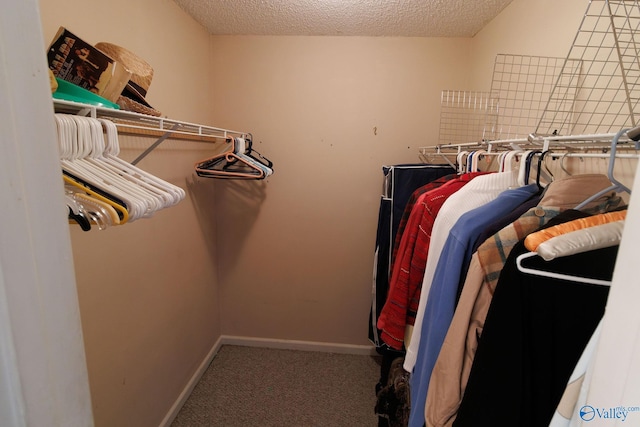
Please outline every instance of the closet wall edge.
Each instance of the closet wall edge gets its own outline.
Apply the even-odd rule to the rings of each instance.
[[[216,257],[214,184],[193,178],[194,163],[225,148],[225,144],[178,140],[169,138],[140,161],[136,166],[186,191],[186,198],[176,205],[122,226],[86,232],[69,224],[95,426],[130,425],[149,426],[159,425],[197,373],[221,336]],[[40,0],[40,14],[43,36],[40,52],[44,53],[59,27],[63,26],[89,43],[108,42],[127,48],[152,65],[154,72],[147,98],[148,102],[164,116],[181,121],[217,126],[219,122],[212,115],[209,44],[209,34],[172,1],[157,2],[148,0],[133,3],[123,0],[117,0],[97,9],[78,0]],[[156,137],[119,134],[120,157],[130,163],[149,147]]]

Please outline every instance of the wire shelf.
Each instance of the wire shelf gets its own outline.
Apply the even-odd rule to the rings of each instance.
[[[442,90],[441,95],[441,104],[439,138],[439,144],[461,144],[478,141],[482,138],[483,132],[486,125],[497,117],[497,100],[491,97],[490,92],[474,92],[458,90]]]
[[[161,136],[170,134],[171,138],[178,139],[189,139],[214,142],[219,139],[226,139],[236,136],[246,137],[249,133],[191,123],[162,117],[152,116],[124,110],[120,110],[57,99],[53,99],[54,111],[60,113],[75,114],[95,118],[99,117],[112,120],[118,126],[121,131],[135,134],[153,136]]]
[[[564,68],[579,69],[579,61],[565,61],[566,58],[537,56],[511,55],[498,54],[495,61],[491,87],[491,92],[498,101],[497,123],[489,122],[485,128],[484,140],[493,140],[514,139],[526,137],[535,129],[548,105],[548,100],[561,73]],[[577,85],[568,82],[562,108],[571,108],[574,102]]]
[[[482,92],[443,90],[441,94],[441,105],[439,145],[525,138],[536,128],[542,116],[549,97],[565,65],[565,58],[552,57],[498,54],[495,60],[490,92]],[[568,108],[572,108],[576,89],[575,84],[567,93]],[[570,61],[572,68],[579,68],[579,61]]]
[[[549,98],[543,114],[534,133],[541,135],[556,132],[563,135],[611,132],[627,127],[636,127],[640,111],[640,71],[639,60],[640,48],[635,39],[640,23],[640,5],[638,0],[591,0],[589,4],[564,65],[562,72]]]

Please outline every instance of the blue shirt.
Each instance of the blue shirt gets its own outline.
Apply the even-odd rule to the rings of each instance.
[[[534,184],[504,191],[494,200],[462,215],[452,228],[440,254],[429,293],[422,322],[421,335],[416,364],[410,380],[411,404],[409,427],[422,427],[425,422],[425,404],[431,374],[454,314],[458,287],[464,273],[468,268],[476,240],[485,229],[498,219],[505,216],[525,202],[539,191],[538,186]]]

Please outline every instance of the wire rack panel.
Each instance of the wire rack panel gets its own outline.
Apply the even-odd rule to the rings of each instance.
[[[480,92],[445,90],[441,92],[441,105],[439,145],[525,138],[536,129],[556,83],[567,62],[574,71],[580,69],[580,61],[566,61],[565,58],[500,54],[495,59],[490,92]],[[564,100],[557,106],[572,111],[578,80],[573,80],[564,82],[564,87],[568,88]],[[572,74],[579,77],[579,73]]]
[[[497,100],[491,97],[490,92],[480,92],[456,90],[442,90],[441,95],[441,104],[439,138],[439,144],[461,144],[480,141],[483,136],[483,131],[488,122],[495,124],[497,114]]]
[[[483,138],[489,140],[525,138],[535,129],[548,105],[549,98],[561,74],[564,69],[579,70],[581,61],[567,61],[565,58],[498,54],[495,60],[491,88],[492,96],[498,100],[497,120],[488,121],[485,127]],[[578,82],[568,81],[562,78],[566,91],[564,99],[556,107],[564,109],[572,109]]]
[[[640,68],[638,60],[640,49],[636,35],[640,26],[640,0],[591,0],[589,4],[557,82],[535,132],[540,135],[556,132],[563,135],[576,134],[589,134],[613,132],[625,127],[635,127],[640,113]],[[576,61],[580,64],[580,68],[575,68]]]

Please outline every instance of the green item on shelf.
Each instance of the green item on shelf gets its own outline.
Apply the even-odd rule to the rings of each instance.
[[[54,92],[52,96],[57,99],[82,103],[101,107],[105,107],[115,109],[121,109],[118,105],[98,95],[72,83],[59,78],[55,78],[58,84],[58,89]]]

